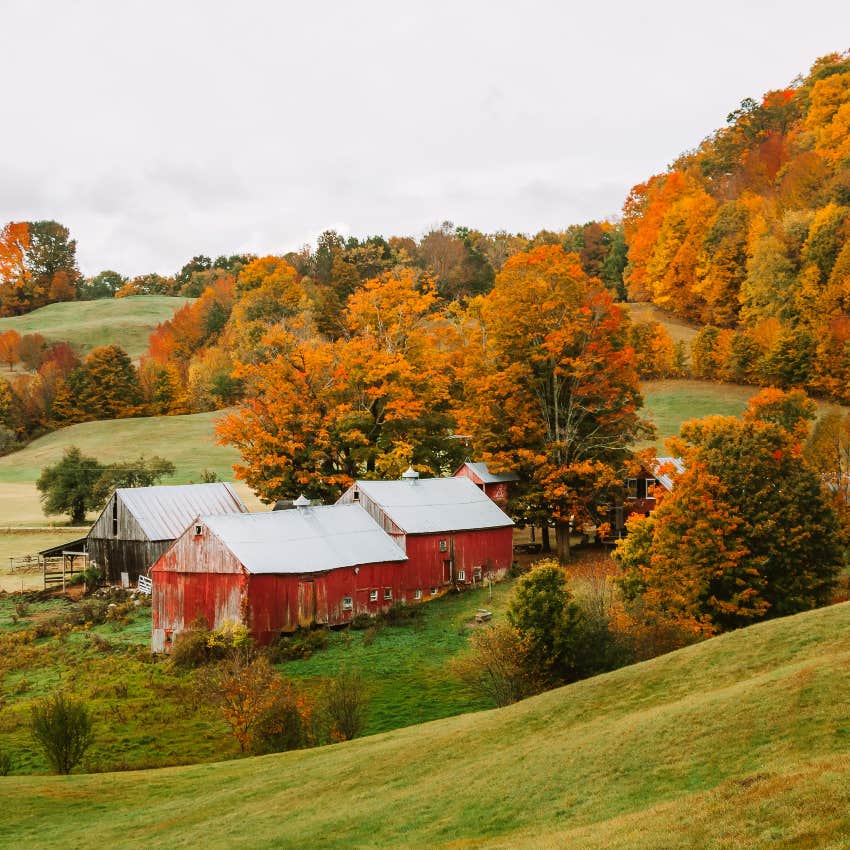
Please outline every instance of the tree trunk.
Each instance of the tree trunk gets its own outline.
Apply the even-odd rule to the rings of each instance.
[[[556,541],[558,560],[564,563],[570,562],[570,528],[569,523],[558,521],[556,524]]]
[[[544,553],[550,553],[551,551],[550,536],[548,522],[544,522],[541,527],[541,531],[542,549]]]

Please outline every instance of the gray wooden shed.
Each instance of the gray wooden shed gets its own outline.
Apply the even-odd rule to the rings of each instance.
[[[136,583],[139,575],[144,575],[160,556],[191,524],[199,515],[212,515],[246,513],[247,509],[229,483],[211,483],[207,484],[169,485],[134,488],[120,488],[115,491],[87,536],[87,549],[90,563],[104,570],[107,581],[118,584],[125,580]]]

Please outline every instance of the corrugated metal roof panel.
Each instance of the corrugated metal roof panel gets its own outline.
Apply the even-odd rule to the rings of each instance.
[[[466,462],[464,465],[470,469],[484,484],[516,482],[520,479],[514,472],[494,473],[490,472],[488,465],[483,462]]]
[[[410,534],[444,532],[505,527],[512,526],[513,521],[467,477],[422,479],[413,481],[358,481],[357,486],[371,501],[379,505],[391,520],[400,528]]]
[[[269,574],[319,572],[343,567],[386,562],[401,562],[408,559],[398,546],[359,505],[333,505],[274,512],[208,516],[201,517],[200,521],[226,545],[250,573]]]
[[[164,485],[134,488],[119,488],[116,492],[151,541],[177,539],[198,515],[247,513],[247,509],[230,484],[216,483],[181,485]]]
[[[667,491],[672,491],[674,484],[673,477],[669,474],[660,474],[659,469],[663,466],[668,465],[672,465],[677,474],[681,474],[686,470],[682,458],[676,457],[657,457],[654,459],[653,470],[657,480]]]

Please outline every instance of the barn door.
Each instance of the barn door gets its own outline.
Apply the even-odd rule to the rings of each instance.
[[[312,580],[299,581],[298,586],[298,612],[299,626],[303,628],[309,628],[315,621],[315,586]]]

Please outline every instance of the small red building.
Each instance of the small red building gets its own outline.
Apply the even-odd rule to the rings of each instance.
[[[506,504],[509,496],[509,484],[518,481],[519,477],[514,473],[510,472],[500,473],[492,473],[485,462],[471,462],[467,461],[454,473],[454,477],[461,477],[468,478],[491,499],[500,504]]]
[[[657,457],[652,460],[651,469],[641,468],[637,475],[626,479],[627,494],[625,503],[612,508],[608,514],[613,537],[621,537],[625,535],[625,522],[631,516],[638,513],[647,516],[656,508],[659,494],[672,492],[676,476],[684,472],[685,468],[681,458],[673,457]]]
[[[342,625],[359,612],[374,614],[407,597],[406,556],[397,544],[357,505],[301,507],[295,510],[199,517],[152,566],[152,651],[168,651],[175,636],[200,618],[213,630],[229,621],[246,625],[257,643],[268,644],[279,634],[315,624]]]
[[[446,588],[477,584],[487,574],[501,573],[510,568],[513,558],[513,522],[482,490],[466,477],[419,479],[414,470],[408,470],[401,481],[357,481],[341,497],[337,504],[360,504],[408,556],[404,571],[405,595],[417,599],[425,595],[436,595]]]

